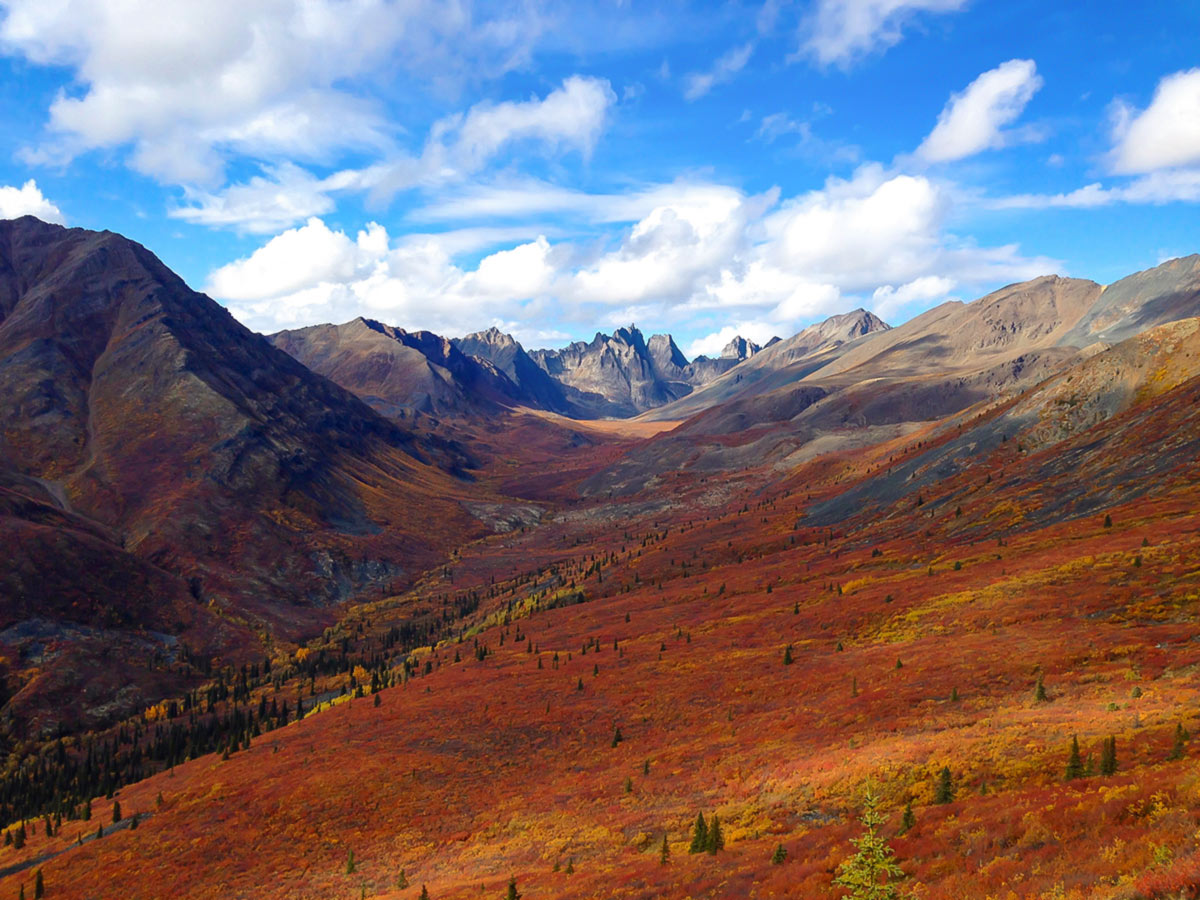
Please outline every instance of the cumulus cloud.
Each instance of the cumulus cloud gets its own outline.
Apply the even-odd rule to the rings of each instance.
[[[537,182],[526,185],[534,195],[527,207],[568,206],[593,219],[625,224],[613,241],[560,239],[544,232],[523,236],[511,225],[468,235],[457,232],[391,237],[375,223],[352,235],[330,228],[319,217],[275,237],[249,256],[213,272],[207,288],[250,326],[266,331],[323,321],[344,321],[358,315],[454,334],[502,321],[523,334],[544,331],[547,322],[626,322],[633,318],[646,327],[680,327],[720,334],[731,322],[743,335],[761,342],[845,309],[855,296],[893,307],[908,306],[942,295],[954,285],[989,285],[1045,273],[1057,267],[1053,260],[1024,257],[1016,246],[978,247],[955,240],[943,230],[951,199],[934,181],[869,165],[847,179],[830,178],[822,188],[782,200],[777,189],[753,196],[731,186],[704,181],[647,186],[625,197],[567,192],[548,196]],[[493,195],[480,195],[481,209],[502,207]],[[499,195],[514,201],[521,188],[510,183]]]
[[[606,124],[616,97],[608,80],[577,75],[566,78],[561,86],[541,99],[534,97],[526,101],[476,104],[464,115],[449,116],[434,124],[420,158],[402,158],[372,166],[363,172],[360,180],[363,186],[369,188],[376,200],[387,199],[396,192],[422,184],[433,185],[462,179],[478,172],[501,150],[519,141],[532,141],[551,151],[575,150],[586,156],[590,155]]]
[[[230,153],[322,161],[338,150],[369,148],[379,150],[392,146],[392,127],[375,104],[345,87],[348,83],[385,67],[423,84],[432,79],[498,74],[522,63],[541,28],[535,11],[519,5],[490,16],[457,0],[213,0],[203,3],[163,3],[158,0],[8,0],[0,29],[0,48],[38,64],[63,66],[73,70],[79,89],[61,93],[49,108],[50,139],[32,153],[35,158],[64,160],[90,149],[132,147],[130,162],[138,170],[166,182],[212,187],[222,182],[224,165]]]
[[[519,140],[533,141],[546,152],[574,150],[588,156],[602,132],[615,97],[607,80],[572,76],[543,99],[497,104],[477,104],[464,114],[446,117],[435,124],[420,157],[397,155],[389,161],[360,170],[342,170],[322,179],[290,162],[263,167],[263,174],[214,192],[185,188],[186,203],[170,211],[172,217],[206,226],[230,226],[249,233],[269,233],[335,210],[335,195],[349,191],[369,191],[377,202],[388,199],[398,191],[416,187],[439,188],[477,173],[503,148]]]
[[[1118,174],[1141,174],[1163,169],[1200,164],[1200,67],[1171,74],[1160,81],[1150,105],[1140,112],[1122,103],[1116,103],[1115,146],[1111,155],[1112,171]]]
[[[0,186],[0,219],[13,219],[28,215],[34,216],[46,222],[57,224],[65,224],[65,220],[59,208],[42,194],[35,181],[31,179],[27,181],[19,188],[11,186]]]
[[[931,162],[943,162],[961,159],[988,149],[998,148],[1013,140],[1014,134],[1003,129],[1018,118],[1030,100],[1043,83],[1032,60],[1013,59],[980,75],[963,92],[954,94],[940,114],[936,125],[918,149],[918,155]]]
[[[822,65],[847,66],[870,53],[893,46],[901,40],[904,30],[921,13],[948,13],[958,11],[966,5],[966,0],[818,0],[814,11],[804,26],[805,35],[802,50]]]
[[[746,66],[755,49],[753,42],[748,42],[731,49],[721,56],[709,71],[692,73],[685,77],[684,98],[690,101],[698,99],[706,94],[715,86],[729,81]]]

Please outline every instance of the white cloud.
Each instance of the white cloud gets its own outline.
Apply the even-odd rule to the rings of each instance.
[[[901,40],[904,28],[920,13],[943,13],[956,12],[966,5],[966,0],[818,0],[815,11],[805,25],[806,37],[803,50],[820,64],[847,66],[874,51],[893,46]]]
[[[607,80],[576,75],[566,78],[561,86],[540,100],[535,97],[523,102],[506,102],[494,105],[480,104],[473,107],[461,121],[456,118],[445,120],[434,128],[439,139],[426,149],[426,155],[440,156],[448,163],[468,172],[477,171],[492,155],[511,142],[523,139],[533,139],[548,145],[571,147],[589,155],[604,127],[609,110],[617,100]],[[448,141],[442,136],[452,132],[453,138]]]
[[[1111,156],[1112,171],[1118,174],[1140,174],[1168,168],[1200,164],[1200,67],[1170,75],[1161,80],[1149,107],[1139,113],[1120,102],[1116,106],[1115,146]]]
[[[685,77],[684,97],[689,101],[698,99],[706,94],[715,86],[729,81],[746,66],[755,49],[753,42],[747,42],[728,51],[717,60],[712,69],[706,72],[692,73]]]
[[[1057,194],[1024,194],[998,198],[989,204],[995,209],[1034,209],[1065,208],[1088,209],[1121,203],[1130,204],[1162,205],[1175,202],[1200,202],[1200,169],[1169,169],[1148,174],[1132,180],[1126,184],[1108,188],[1099,183],[1093,183],[1070,192]]]
[[[59,208],[42,194],[35,181],[31,179],[27,181],[19,188],[11,186],[0,186],[0,219],[15,219],[27,215],[34,216],[46,222],[57,224],[65,224],[65,220]]]
[[[502,148],[521,140],[532,140],[548,151],[576,150],[589,155],[604,127],[615,97],[607,80],[572,76],[543,99],[497,104],[476,104],[465,114],[444,118],[434,125],[420,157],[397,156],[363,170],[344,170],[322,179],[289,162],[263,168],[263,174],[213,193],[185,187],[188,204],[169,211],[172,217],[208,226],[232,226],[249,233],[269,233],[335,210],[335,193],[368,190],[378,202],[401,190],[416,187],[435,188],[479,172]]]
[[[777,189],[753,196],[726,185],[698,181],[648,186],[625,195],[548,194],[540,182],[525,183],[533,198],[525,204],[515,184],[496,189],[524,208],[569,207],[592,220],[626,224],[614,242],[563,239],[513,226],[391,238],[376,224],[353,236],[331,228],[315,218],[270,240],[252,255],[213,272],[208,288],[250,326],[266,330],[367,315],[407,327],[461,334],[500,320],[522,333],[545,331],[548,324],[637,321],[645,326],[717,331],[733,321],[743,335],[762,342],[844,309],[853,296],[875,296],[877,303],[911,306],[943,294],[954,285],[993,285],[1055,270],[1055,261],[1023,256],[1016,246],[981,248],[950,237],[942,226],[954,198],[928,178],[894,173],[875,165],[861,167],[851,179],[831,179],[821,188],[781,202]],[[496,195],[483,194],[480,208],[505,213]],[[472,268],[458,259],[485,253]]]
[[[159,0],[8,0],[0,31],[0,48],[39,64],[71,68],[79,88],[61,93],[48,110],[51,139],[33,154],[38,159],[67,159],[89,149],[132,147],[130,162],[136,169],[166,182],[211,187],[222,182],[225,159],[232,153],[320,161],[343,149],[391,147],[393,127],[375,104],[346,86],[381,69],[424,85],[436,78],[475,78],[502,72],[522,63],[541,30],[537,12],[522,5],[490,17],[458,0],[215,0],[202,3],[164,3]]]
[[[954,94],[940,114],[936,125],[918,149],[918,155],[932,162],[954,161],[990,149],[1001,147],[1015,137],[1002,129],[1016,120],[1032,97],[1043,83],[1032,60],[1013,59],[979,75],[963,92]]]
[[[789,134],[798,134],[803,138],[811,137],[811,125],[807,122],[794,120],[787,113],[781,112],[763,117],[755,136],[767,143],[772,143],[779,138]]]
[[[191,204],[171,209],[168,214],[173,218],[213,227],[232,226],[249,233],[270,233],[307,219],[332,212],[336,205],[330,193],[344,186],[349,177],[345,174],[320,180],[307,171],[291,163],[285,163],[274,167],[265,167],[262,175],[252,177],[248,182],[233,185],[222,191],[213,193],[190,189],[184,191]]]
[[[902,310],[916,304],[928,305],[929,301],[944,298],[957,286],[954,279],[938,275],[930,275],[920,277],[898,287],[890,285],[882,285],[873,292],[871,305],[875,313],[886,320]]]

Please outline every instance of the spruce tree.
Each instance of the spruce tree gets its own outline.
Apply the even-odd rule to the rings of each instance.
[[[1035,702],[1048,702],[1048,697],[1045,688],[1042,674],[1039,673],[1035,687]]]
[[[793,664],[793,660],[792,645],[790,644],[785,647],[783,659],[783,665],[789,665]]]
[[[724,840],[718,816],[714,813],[710,821],[709,825],[706,845],[705,849],[708,854],[713,855],[724,849]]]
[[[938,782],[935,788],[934,802],[938,804],[947,804],[953,802],[954,798],[954,790],[951,772],[948,766],[944,766],[940,773]]]
[[[428,892],[427,887],[423,884],[418,900],[430,900],[430,896]]]
[[[711,857],[720,850],[725,850],[725,834],[721,832],[721,821],[714,812],[713,816],[708,822],[708,844],[704,849]]]
[[[780,865],[786,861],[787,856],[787,852],[782,844],[778,844],[775,849],[771,857],[770,861],[772,865]]]
[[[353,850],[349,850],[345,871],[347,875],[356,873],[356,863]]]
[[[910,830],[915,826],[915,814],[913,808],[912,800],[909,799],[902,814],[901,821],[900,834],[904,834]]]
[[[520,900],[522,895],[518,892],[516,883],[515,876],[511,876],[508,885],[505,900]]]
[[[402,890],[409,887],[409,883],[404,869],[401,869],[396,881],[396,887]]]
[[[668,864],[670,854],[667,835],[665,832],[661,843],[659,863],[664,866]]]
[[[1084,775],[1084,767],[1081,759],[1077,736],[1073,736],[1067,765],[1065,771],[1065,780],[1071,780],[1078,779]]]
[[[1169,760],[1178,760],[1183,758],[1185,754],[1185,745],[1189,736],[1186,730],[1181,723],[1177,723],[1175,731],[1172,749],[1169,755]]]
[[[1115,736],[1111,736],[1103,742],[1100,766],[1100,774],[1104,776],[1110,776],[1116,773],[1117,767],[1116,744]]]
[[[901,896],[897,882],[905,875],[893,856],[894,852],[887,841],[877,832],[885,818],[878,812],[878,799],[868,787],[864,801],[864,808],[861,818],[865,831],[859,838],[851,839],[857,853],[841,864],[833,883],[845,891],[844,900],[898,900]]]
[[[45,890],[43,874],[41,868],[36,870],[35,877],[34,896],[35,900],[41,900],[45,894]]]
[[[707,846],[708,840],[708,828],[702,812],[698,814],[693,829],[693,835],[689,849],[689,853],[694,854],[704,852]]]
[[[113,810],[113,820],[112,820],[114,824],[118,823],[122,818],[120,805],[119,801],[114,801]]]

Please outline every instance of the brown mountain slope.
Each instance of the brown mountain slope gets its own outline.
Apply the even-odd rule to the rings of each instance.
[[[494,365],[461,352],[452,342],[428,332],[410,332],[361,318],[339,325],[319,325],[271,334],[270,341],[311,369],[358,395],[383,414],[403,418],[417,412],[436,414],[492,414],[523,401],[520,389]]]
[[[682,420],[724,403],[766,392],[794,383],[848,350],[849,345],[870,335],[889,330],[890,326],[871,313],[861,309],[838,315],[809,327],[787,339],[775,341],[744,359],[733,371],[728,371],[681,399],[643,414],[644,419],[657,421]]]
[[[151,595],[211,608],[242,628],[290,638],[331,621],[332,606],[360,594],[393,589],[440,559],[449,547],[484,529],[458,502],[467,492],[453,475],[466,461],[453,445],[409,432],[246,329],[210,299],[192,291],[145,249],[115,234],[62,229],[30,218],[0,223],[0,468],[41,481],[49,495],[71,511],[62,522],[22,504],[7,517],[11,534],[31,535],[37,554],[61,545],[63,571],[72,572],[77,595],[108,605],[115,622],[155,628],[138,605]],[[0,629],[25,621],[34,609],[79,623],[87,617],[58,607],[61,580],[15,576]],[[156,583],[176,579],[174,585],[120,596],[93,582],[108,563],[135,573],[152,566]]]

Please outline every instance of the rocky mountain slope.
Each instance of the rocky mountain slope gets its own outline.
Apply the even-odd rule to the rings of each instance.
[[[271,334],[271,342],[311,369],[358,395],[382,414],[402,418],[418,412],[436,415],[495,414],[500,408],[524,401],[523,391],[490,361],[462,352],[455,343],[426,331],[410,332],[360,317],[343,325],[319,325]]]
[[[588,483],[588,490],[634,492],[659,473],[688,465],[710,472],[735,470],[765,458],[785,467],[821,454],[893,439],[974,407],[996,405],[1106,347],[1096,336],[1130,334],[1182,316],[1200,314],[1200,289],[1195,256],[1125,278],[1106,289],[1091,281],[1048,276],[1006,287],[971,303],[951,302],[937,307],[894,329],[863,327],[850,320],[859,337],[827,345],[801,334],[762,353],[694,395],[649,413],[649,418],[693,414],[682,426],[649,442]],[[794,353],[790,362],[778,357]]]
[[[752,356],[757,349],[752,343],[735,339],[717,361],[702,357],[689,363],[670,335],[655,334],[647,341],[635,326],[616,329],[611,336],[598,332],[591,342],[576,342],[563,349],[533,351],[530,356],[549,376],[562,385],[579,418],[626,417],[663,406],[692,393],[693,389],[708,383]]]
[[[27,550],[0,558],[0,629],[19,629],[36,619],[118,629],[159,629],[173,641],[183,634],[195,646],[236,646],[246,634],[298,636],[331,619],[331,607],[359,594],[393,589],[441,557],[448,535],[457,540],[483,527],[457,503],[464,456],[453,444],[405,429],[240,325],[218,304],[192,291],[146,249],[115,234],[61,228],[27,218],[0,224],[0,470],[5,471],[3,530]],[[230,636],[217,635],[212,612],[228,620]],[[56,559],[53,578],[37,574],[48,559]],[[60,649],[67,651],[74,638],[66,634]]]
[[[485,331],[473,333],[461,338],[452,339],[454,344],[463,353],[489,362],[506,375],[519,389],[522,403],[533,408],[542,409],[570,415],[574,410],[562,386],[547,374],[512,336],[492,327]]]

